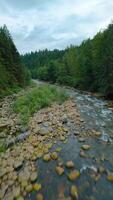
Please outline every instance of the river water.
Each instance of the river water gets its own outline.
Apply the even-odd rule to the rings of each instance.
[[[39,176],[37,182],[40,182],[42,184],[42,188],[40,192],[44,195],[44,200],[62,200],[66,197],[70,197],[70,188],[73,184],[77,186],[79,196],[78,200],[113,200],[113,183],[108,181],[106,177],[107,177],[107,173],[113,171],[113,144],[112,140],[113,128],[113,112],[107,108],[107,101],[102,100],[94,97],[88,94],[83,93],[69,89],[67,89],[67,93],[72,97],[73,97],[76,103],[81,116],[84,120],[83,126],[81,132],[83,129],[87,131],[94,129],[101,132],[102,136],[99,138],[89,137],[85,143],[91,145],[91,149],[88,153],[89,157],[85,158],[80,156],[79,154],[82,143],[79,142],[76,136],[72,132],[68,139],[68,142],[65,144],[59,141],[54,145],[52,151],[57,147],[61,147],[62,151],[59,154],[59,159],[65,163],[66,161],[71,160],[74,162],[76,169],[80,171],[80,177],[76,180],[74,182],[70,182],[67,177],[67,176],[70,171],[69,169],[65,169],[64,175],[58,176],[55,171],[55,168],[57,164],[57,161],[51,161],[46,163],[41,159],[37,160],[36,164]],[[27,196],[26,200],[32,200],[36,199],[37,193],[38,192],[34,192]],[[100,168],[105,168],[105,171],[102,173],[98,173]],[[95,177],[100,177],[97,181]]]

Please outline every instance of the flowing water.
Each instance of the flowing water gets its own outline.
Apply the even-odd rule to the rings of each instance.
[[[80,177],[76,180],[74,182],[70,182],[67,177],[67,176],[70,171],[69,169],[65,169],[65,173],[61,176],[58,176],[55,171],[56,166],[58,161],[51,161],[46,163],[41,159],[37,160],[36,164],[39,176],[37,182],[42,184],[42,188],[40,192],[43,194],[45,200],[64,200],[63,196],[68,197],[70,196],[70,189],[71,185],[75,184],[78,188],[79,200],[113,200],[113,183],[108,181],[106,178],[109,171],[113,171],[113,144],[112,140],[113,126],[113,115],[112,111],[107,108],[107,101],[101,100],[91,96],[91,95],[78,92],[67,88],[67,93],[72,97],[73,97],[76,103],[81,116],[84,120],[82,129],[91,131],[89,130],[95,129],[101,132],[102,136],[99,138],[89,137],[85,143],[91,145],[91,150],[87,151],[88,157],[86,158],[80,157],[79,153],[82,143],[79,142],[76,136],[72,132],[68,139],[68,142],[65,144],[59,141],[53,147],[52,151],[58,147],[62,147],[62,151],[59,153],[59,157],[64,163],[69,160],[72,160],[75,164],[75,168],[80,171]],[[26,200],[32,200],[36,199],[37,192],[34,192],[27,196]],[[99,180],[93,177],[99,177],[99,173],[98,172],[100,167],[107,169],[101,174]]]

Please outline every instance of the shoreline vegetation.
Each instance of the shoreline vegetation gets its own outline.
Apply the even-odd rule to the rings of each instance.
[[[108,98],[113,99],[113,42],[113,23],[111,23],[106,29],[96,34],[93,39],[88,38],[88,39],[84,41],[78,46],[72,45],[64,50],[60,50],[56,49],[52,51],[46,49],[42,51],[27,53],[21,56],[22,62],[30,72],[32,78],[46,81],[50,81],[52,83],[58,83],[62,85],[65,85],[73,87],[77,89],[88,91],[96,93],[100,93]]]

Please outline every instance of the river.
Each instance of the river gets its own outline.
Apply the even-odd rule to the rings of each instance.
[[[65,173],[60,178],[55,171],[55,167],[58,161],[53,161],[46,163],[41,159],[38,159],[36,162],[38,173],[39,174],[37,182],[41,182],[42,186],[42,192],[45,200],[64,200],[63,196],[68,197],[70,196],[70,188],[73,183],[78,187],[79,200],[113,200],[113,183],[108,181],[106,178],[108,172],[113,171],[113,136],[112,138],[113,130],[113,112],[107,108],[107,101],[102,100],[94,97],[89,94],[84,93],[71,89],[66,89],[67,93],[73,98],[76,104],[81,116],[84,120],[83,126],[80,131],[89,131],[93,129],[101,132],[101,136],[98,138],[91,137],[87,137],[87,141],[84,142],[91,145],[91,149],[88,153],[88,157],[81,157],[79,153],[80,149],[82,143],[78,141],[77,137],[72,132],[69,137],[66,145],[59,141],[53,147],[52,151],[58,147],[62,147],[62,151],[59,154],[60,159],[65,163],[66,161],[71,160],[75,163],[75,168],[80,171],[80,177],[72,183],[67,178],[67,174],[69,173],[69,169],[65,169]],[[26,200],[32,200],[36,199],[37,192],[34,192],[27,196]],[[99,169],[105,169],[100,174]]]

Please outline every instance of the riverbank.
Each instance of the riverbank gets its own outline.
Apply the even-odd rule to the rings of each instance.
[[[28,125],[29,134],[26,138],[10,148],[4,153],[1,154],[0,161],[0,184],[1,188],[0,193],[0,198],[3,200],[11,200],[15,199],[20,200],[38,200],[70,200],[74,199],[85,200],[107,200],[105,199],[113,200],[113,194],[112,190],[113,182],[113,161],[112,157],[113,153],[113,118],[112,111],[107,108],[107,102],[85,93],[82,93],[73,89],[65,88],[66,93],[71,97],[62,104],[55,103],[50,107],[42,109],[34,114],[30,119]]]

